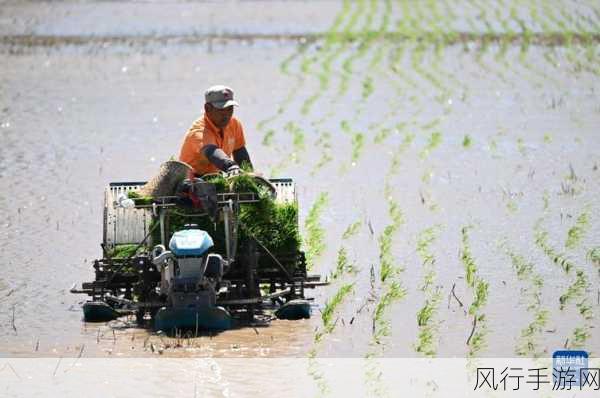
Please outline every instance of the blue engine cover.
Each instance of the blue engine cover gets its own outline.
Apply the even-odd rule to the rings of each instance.
[[[210,235],[205,231],[197,229],[189,229],[175,232],[172,237],[169,243],[169,248],[174,255],[178,257],[185,256],[202,256],[209,249],[213,246],[213,241]]]

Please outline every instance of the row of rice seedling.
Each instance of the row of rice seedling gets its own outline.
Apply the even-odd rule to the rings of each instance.
[[[404,222],[404,218],[399,206],[393,199],[389,191],[389,187],[386,187],[386,194],[388,205],[388,214],[391,222],[384,229],[378,238],[379,246],[379,256],[380,270],[379,274],[380,296],[373,313],[373,334],[372,339],[373,343],[383,349],[384,345],[383,339],[389,335],[391,331],[389,322],[386,316],[388,308],[395,302],[401,299],[406,295],[406,291],[402,286],[399,276],[404,269],[396,263],[392,250],[392,245],[394,237],[400,227]],[[373,352],[369,352],[367,356],[375,355]]]
[[[315,143],[314,147],[320,148],[322,152],[319,161],[315,163],[310,173],[312,177],[319,171],[327,164],[333,160],[333,157],[331,141],[331,134],[328,132],[319,132],[318,137]]]
[[[466,343],[469,348],[468,357],[476,356],[485,346],[486,342],[485,340],[488,332],[486,318],[483,309],[487,303],[488,291],[489,287],[488,283],[479,276],[477,266],[471,252],[468,232],[472,227],[466,226],[461,229],[462,243],[460,251],[460,258],[465,270],[465,277],[467,284],[473,295],[472,301],[467,313],[473,317],[472,325],[472,329]]]
[[[331,68],[334,61],[347,49],[349,41],[348,38],[351,34],[359,18],[363,15],[365,6],[365,0],[356,1],[356,6],[353,12],[349,15],[349,6],[344,4],[342,13],[344,18],[328,32],[324,46],[320,52],[322,61],[320,65],[320,72],[318,72],[319,88],[303,102],[301,109],[301,113],[305,115],[309,114],[314,103],[328,89],[331,78]],[[347,22],[341,32],[337,32],[342,22]],[[309,72],[309,65],[301,70],[305,74]],[[366,17],[367,21],[373,18],[369,12]],[[317,60],[317,56],[314,56],[308,65]],[[348,16],[348,20],[344,21],[346,16]]]
[[[436,355],[438,339],[437,335],[439,322],[436,317],[438,312],[441,299],[440,287],[436,283],[435,258],[433,254],[430,250],[430,245],[435,241],[439,225],[425,229],[418,235],[417,252],[422,261],[423,276],[420,290],[425,294],[425,303],[420,309],[417,314],[417,324],[419,328],[418,339],[414,346],[416,351],[426,356],[432,357]]]
[[[575,281],[570,285],[565,293],[559,298],[562,310],[571,297],[580,299],[576,304],[577,311],[583,319],[583,324],[579,326],[575,327],[569,340],[568,346],[574,348],[584,348],[587,340],[591,335],[594,316],[592,306],[587,302],[586,292],[590,285],[588,278],[583,270],[577,267]],[[588,229],[588,213],[587,210],[579,215],[574,225],[568,230],[565,245],[565,249],[572,250],[579,246],[580,242]]]
[[[539,346],[539,340],[548,321],[549,311],[543,307],[541,297],[544,284],[543,278],[540,274],[535,272],[533,263],[529,262],[522,256],[516,253],[504,243],[503,247],[505,252],[509,257],[511,261],[513,269],[519,281],[526,284],[525,288],[521,290],[521,297],[526,301],[527,307],[527,312],[533,317],[528,325],[521,330],[519,339],[517,343],[515,351],[517,355],[528,357],[539,357],[545,354],[546,350]]]
[[[386,40],[380,40],[389,28],[390,18],[392,14],[392,4],[391,0],[385,0],[384,4],[383,15],[378,31],[373,35],[373,41],[377,41],[377,46],[369,63],[366,69],[366,74],[362,83],[363,89],[362,93],[363,105],[373,92],[373,77],[380,75],[379,66],[385,54],[389,53],[389,42]],[[358,111],[362,111],[361,107]]]
[[[584,319],[584,324],[575,328],[572,334],[565,342],[565,347],[582,347],[587,339],[590,335],[591,323],[593,316],[591,306],[587,303],[587,299],[585,293],[589,286],[589,282],[587,276],[583,270],[578,267],[568,258],[566,253],[559,252],[550,245],[548,241],[548,232],[541,230],[541,219],[536,226],[536,243],[551,261],[559,265],[564,272],[568,275],[573,269],[575,272],[575,278],[563,293],[559,296],[559,307],[562,312],[572,301],[578,300],[576,307],[580,315]],[[566,241],[569,242],[569,233]]]
[[[378,34],[372,31],[372,25],[375,14],[377,10],[377,0],[370,0],[369,5],[369,10],[365,15],[365,21],[361,30],[359,33],[360,40],[357,49],[349,54],[342,62],[342,66],[339,84],[337,91],[337,95],[345,95],[348,89],[350,80],[353,76],[354,70],[353,66],[355,61],[359,59],[366,54],[377,35]]]
[[[306,40],[302,40],[299,44],[296,51],[282,61],[280,65],[280,71],[286,75],[290,75],[290,65],[299,58],[299,66],[300,70],[296,75],[296,81],[294,85],[288,92],[287,96],[280,104],[275,114],[267,118],[260,121],[257,125],[257,129],[264,133],[263,140],[264,145],[269,146],[277,130],[273,129],[265,130],[268,125],[276,120],[280,115],[284,114],[289,104],[295,97],[304,84],[306,76],[310,69],[311,65],[317,58],[309,55],[309,49],[312,43]],[[328,49],[336,39],[338,30],[349,14],[352,5],[350,0],[343,0],[342,9],[337,15],[332,25],[326,33],[326,45]]]
[[[325,337],[333,332],[337,324],[337,315],[339,310],[347,299],[354,291],[356,280],[343,283],[331,297],[327,300],[321,313],[322,328],[315,331],[313,348],[309,352],[309,374],[313,379],[317,385],[320,395],[325,395],[330,391],[329,386],[315,359],[317,355],[319,344],[323,341]],[[342,243],[339,249],[335,268],[330,274],[330,281],[335,282],[339,281],[347,275],[356,276],[358,269],[355,263],[349,260],[347,251]],[[342,241],[346,241],[354,236],[359,232],[362,222],[358,220],[347,227],[342,236]]]

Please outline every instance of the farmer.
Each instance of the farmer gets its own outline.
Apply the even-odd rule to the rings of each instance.
[[[233,116],[233,108],[239,104],[234,100],[234,93],[230,88],[222,85],[216,85],[207,89],[205,93],[204,115],[195,121],[186,133],[180,152],[180,160],[190,165],[197,176],[222,171],[232,174],[238,174],[242,165],[252,169],[252,164],[247,150],[245,146],[245,140],[242,125],[238,119]]]

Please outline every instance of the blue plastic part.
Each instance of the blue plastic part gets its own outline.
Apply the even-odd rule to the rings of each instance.
[[[306,319],[310,318],[311,313],[310,304],[307,300],[296,299],[298,300],[292,300],[288,302],[282,306],[275,312],[275,316],[279,319],[294,320],[302,319]]]
[[[177,257],[186,256],[201,256],[214,245],[213,241],[210,235],[205,231],[197,229],[188,229],[175,232],[172,237],[169,243],[169,248]]]
[[[218,306],[213,307],[195,308],[175,308],[161,307],[154,317],[154,329],[157,331],[172,332],[176,330],[186,329],[193,330],[197,328],[200,330],[226,330],[231,328],[232,324],[232,320],[229,312],[222,307]]]

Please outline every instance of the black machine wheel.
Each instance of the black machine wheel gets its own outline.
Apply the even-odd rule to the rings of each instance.
[[[137,326],[142,326],[144,322],[145,310],[146,309],[138,309],[135,314],[137,324],[139,325]]]

